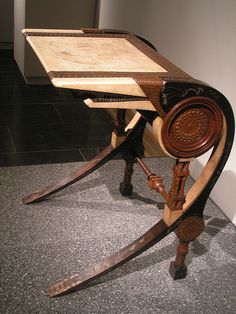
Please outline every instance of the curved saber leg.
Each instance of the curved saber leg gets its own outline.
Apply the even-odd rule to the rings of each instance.
[[[115,156],[120,150],[119,148],[115,149],[110,145],[107,147],[93,159],[77,170],[57,183],[49,186],[39,191],[33,193],[23,198],[22,200],[24,204],[28,204],[40,201],[46,197],[55,193],[69,186],[83,178],[94,171],[100,167]]]
[[[187,194],[187,199],[180,217],[176,217],[172,224],[168,226],[163,219],[161,220],[144,234],[136,240],[111,256],[104,259],[97,264],[86,270],[80,273],[58,282],[49,287],[48,296],[53,297],[68,293],[83,287],[87,283],[120,266],[143,252],[164,238],[171,232],[187,217],[192,215],[201,216],[204,207],[204,203],[206,200],[209,192],[203,197],[204,191],[212,188],[212,182],[214,183],[219,175],[219,168],[221,171],[225,161],[224,153],[225,154],[227,148],[226,133],[227,135],[226,126],[225,127],[221,139],[202,173],[199,178]],[[208,176],[205,175],[207,171]],[[201,204],[203,208],[199,207]],[[202,198],[204,199],[202,204]]]
[[[96,170],[110,160],[117,154],[126,146],[126,148],[133,145],[129,141],[130,137],[132,143],[132,138],[135,138],[136,134],[139,134],[139,130],[141,125],[141,130],[143,124],[145,120],[141,116],[140,114],[136,114],[130,122],[127,128],[127,132],[129,133],[124,141],[122,142],[115,148],[111,145],[107,146],[106,148],[90,161],[80,168],[71,174],[64,178],[58,182],[46,187],[41,190],[37,191],[26,196],[22,200],[24,204],[29,204],[37,202],[42,200],[48,196],[53,194],[69,186],[85,177],[91,173]]]
[[[110,256],[105,258],[101,261],[95,265],[88,269],[80,273],[58,282],[49,287],[48,294],[51,297],[53,297],[68,293],[74,290],[78,289],[86,283],[97,278],[110,271],[120,266],[126,262],[132,259],[146,250],[158,242],[163,238],[168,235],[172,228],[166,225],[163,220],[161,220],[144,234],[133,242],[119,251]]]

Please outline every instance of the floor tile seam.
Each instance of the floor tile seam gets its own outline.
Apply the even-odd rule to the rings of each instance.
[[[15,69],[11,69],[3,70],[0,69],[0,73],[4,74],[7,73],[16,73],[16,70]]]
[[[58,101],[54,100],[50,102],[48,101],[43,102],[45,101],[38,102],[40,101],[35,102],[27,101],[23,100],[25,101],[18,102],[20,101],[16,102],[14,100],[14,105],[17,106],[21,106],[22,104],[27,105],[29,105],[27,104],[34,106],[32,105],[37,105],[37,104],[39,105],[50,104],[54,103],[52,104],[75,104],[79,102],[77,101],[68,101],[62,100],[64,101]],[[0,106],[1,108],[1,105],[10,105],[8,106],[12,105],[12,100],[9,104],[9,100],[8,102],[1,102]]]
[[[12,87],[17,87],[18,89],[19,85],[16,79],[15,80],[15,76],[7,76],[9,77],[5,77],[5,78],[3,81],[0,77],[0,84],[1,82],[0,90],[6,91],[5,90],[4,86],[5,87],[9,88]]]
[[[45,165],[49,165],[49,166],[56,163],[59,164],[61,163],[61,161],[60,159],[57,163],[54,158],[54,160],[53,161],[47,160],[45,162],[35,163],[30,162],[26,163],[16,162],[18,161],[14,162],[14,161],[10,163],[1,163],[0,161],[0,168],[3,169],[7,169],[15,167],[19,167],[32,166]],[[71,163],[74,162],[74,163],[79,162],[82,160],[78,159],[79,157],[77,158],[72,158],[68,159],[67,163]]]
[[[62,116],[56,106],[56,104],[52,104],[52,106],[57,114],[63,125],[64,125],[67,123],[63,120]]]
[[[83,161],[90,161],[88,160],[87,160],[81,150],[82,149],[79,149],[80,154],[81,154],[83,159],[85,160]]]
[[[12,82],[6,83],[6,81],[2,82],[1,81],[0,79],[0,83],[1,85],[0,90],[2,89],[3,92],[6,93],[6,89],[11,89],[11,90],[16,87],[18,87],[18,85],[16,81],[14,80],[10,81]],[[8,101],[1,101],[0,107],[2,105],[6,105],[10,103],[11,102],[13,101],[8,99]],[[3,97],[3,94],[2,97],[2,98],[6,98],[6,96]],[[3,84],[4,82],[4,86]]]
[[[44,121],[47,123],[41,123],[43,122],[38,123],[26,124],[10,124],[12,123],[2,124],[0,122],[0,127],[9,127],[9,129],[20,128],[22,129],[30,127],[32,128],[33,127],[47,127],[47,128],[52,126],[56,127],[54,126],[62,126],[62,124],[56,124],[52,125],[50,121]],[[1,106],[0,109],[1,111]]]
[[[36,123],[30,124],[12,125],[7,125],[8,127],[13,129],[14,128],[22,128],[22,129],[30,127],[49,127],[50,129],[50,130],[54,127],[59,127],[61,128],[71,126],[69,127],[74,127],[81,128],[81,126],[76,123],[61,124],[54,122],[52,123],[51,124],[49,120],[48,123]]]
[[[86,149],[87,147],[87,142],[83,142],[81,144],[80,140],[82,141],[82,134],[80,138],[76,137],[78,138],[74,142],[72,138],[71,141],[63,141],[59,142],[59,145],[56,145],[56,143],[51,141],[52,142],[48,142],[46,137],[43,139],[45,140],[42,144],[35,142],[37,143],[31,142],[29,146],[29,144],[16,141],[17,142],[14,141],[16,149],[16,152],[20,151],[23,152],[27,152],[27,148],[30,151],[34,150],[41,151],[45,151],[45,152],[53,150],[65,150],[63,151],[70,150],[78,150],[81,148]],[[101,146],[101,141],[105,142],[103,141],[105,140],[97,140],[96,138],[92,139],[90,139],[96,141],[94,142],[99,141],[99,143],[94,143],[94,149],[95,149]],[[20,129],[18,128],[9,128],[11,132],[15,132]],[[13,140],[17,140],[17,137],[16,132],[13,136]],[[58,132],[57,134],[57,138],[59,139],[62,137],[58,137]],[[45,137],[48,133],[44,133]],[[65,137],[68,139],[69,135]],[[105,147],[106,143],[104,143]],[[10,154],[10,151],[6,151],[9,152]],[[71,128],[70,131],[72,130]]]
[[[78,102],[83,102],[84,100],[85,99],[81,99],[75,100],[67,99],[65,100],[60,100],[62,101],[57,100],[53,100],[51,103],[53,102],[55,105],[66,105],[64,106],[68,105],[72,105],[80,103]]]
[[[86,148],[79,148],[79,150],[102,150],[105,148],[103,147],[90,147]],[[87,161],[86,158],[85,160]],[[82,155],[82,152],[81,153]]]
[[[14,57],[14,53],[12,49],[8,49],[0,48],[0,60],[2,61],[6,59],[12,60],[11,61],[11,62],[15,62]],[[6,42],[9,43],[11,42]]]
[[[8,126],[10,130],[11,129],[21,128],[23,129],[31,127],[37,127],[37,128],[41,127],[45,128],[46,127],[51,129],[49,130],[53,130],[53,127],[58,127],[62,128],[62,130],[67,127],[82,131],[85,129],[83,127],[82,129],[81,123],[78,122],[61,124],[57,123],[50,123],[50,121],[46,123],[36,123],[30,124],[12,125],[9,124],[5,125],[0,125],[0,127],[4,127]],[[95,134],[90,135],[93,137],[97,137],[99,135]],[[84,136],[86,134],[82,134],[84,138]],[[101,127],[98,123],[97,126],[99,126]],[[0,108],[1,110],[1,105]],[[106,134],[109,135],[111,134]]]
[[[51,102],[42,102],[44,103],[36,102],[26,102],[20,105],[27,107],[31,107],[32,109],[36,108],[33,106],[42,106],[40,107],[47,106],[51,106],[54,110],[54,105],[55,105],[53,101]],[[12,104],[13,103],[9,104],[8,102],[9,105],[6,105],[2,103],[1,104],[2,107],[6,106],[4,107],[8,108],[10,106],[13,108],[16,107],[14,108],[19,108],[19,105],[15,105],[14,103]]]
[[[87,150],[100,149],[104,149],[104,147],[95,148],[93,147],[89,147],[84,149],[82,147],[83,150]]]
[[[70,148],[66,149],[61,149],[47,150],[43,150],[27,151],[18,151],[6,153],[1,153],[0,151],[0,156],[2,155],[17,154],[38,153],[56,152],[62,152],[71,151],[75,151],[79,153],[80,153],[79,148]],[[81,161],[79,162],[84,162],[82,161]],[[63,162],[62,162],[60,163],[65,163]],[[29,167],[31,166],[30,164]]]
[[[7,126],[5,126],[7,130],[10,140],[11,144],[13,148],[14,152],[16,152],[16,148],[15,145],[14,140],[9,127]]]

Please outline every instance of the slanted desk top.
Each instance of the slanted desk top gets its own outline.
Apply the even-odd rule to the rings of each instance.
[[[54,86],[66,88],[115,93],[138,96],[147,96],[141,85],[149,85],[162,86],[164,80],[168,78],[179,79],[190,79],[188,75],[166,59],[134,35],[130,34],[99,33],[99,30],[94,31],[72,30],[50,30],[24,29],[23,33],[39,58],[50,78]]]

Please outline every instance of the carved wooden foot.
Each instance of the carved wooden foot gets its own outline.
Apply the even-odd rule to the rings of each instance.
[[[170,274],[174,280],[181,279],[185,278],[187,274],[187,267],[185,264],[185,259],[187,255],[189,248],[189,243],[193,241],[201,234],[204,229],[204,221],[201,217],[195,216],[191,216],[193,217],[189,217],[182,222],[178,227],[176,231],[176,234],[179,240],[179,243],[177,247],[176,259],[170,263],[170,267],[169,270]]]

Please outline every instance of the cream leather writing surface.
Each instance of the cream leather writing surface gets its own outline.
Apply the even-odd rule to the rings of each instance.
[[[101,38],[79,37],[51,37],[29,36],[28,40],[42,62],[47,72],[54,71],[75,71],[88,72],[92,71],[131,72],[166,72],[166,70],[143,53],[134,46],[127,40],[123,38]]]
[[[117,93],[122,94],[127,94],[135,96],[146,96],[134,78],[132,74],[136,73],[151,74],[157,74],[156,79],[162,86],[162,80],[158,78],[158,74],[167,72],[167,70],[143,51],[136,46],[132,41],[129,41],[127,35],[113,36],[115,35],[105,36],[88,36],[81,30],[30,29],[26,29],[22,31],[31,46],[41,62],[47,73],[70,72],[78,74],[72,77],[68,76],[52,75],[50,77],[54,86],[62,88],[77,89],[92,91]],[[103,72],[102,76],[99,72]],[[80,34],[85,35],[81,37]]]

